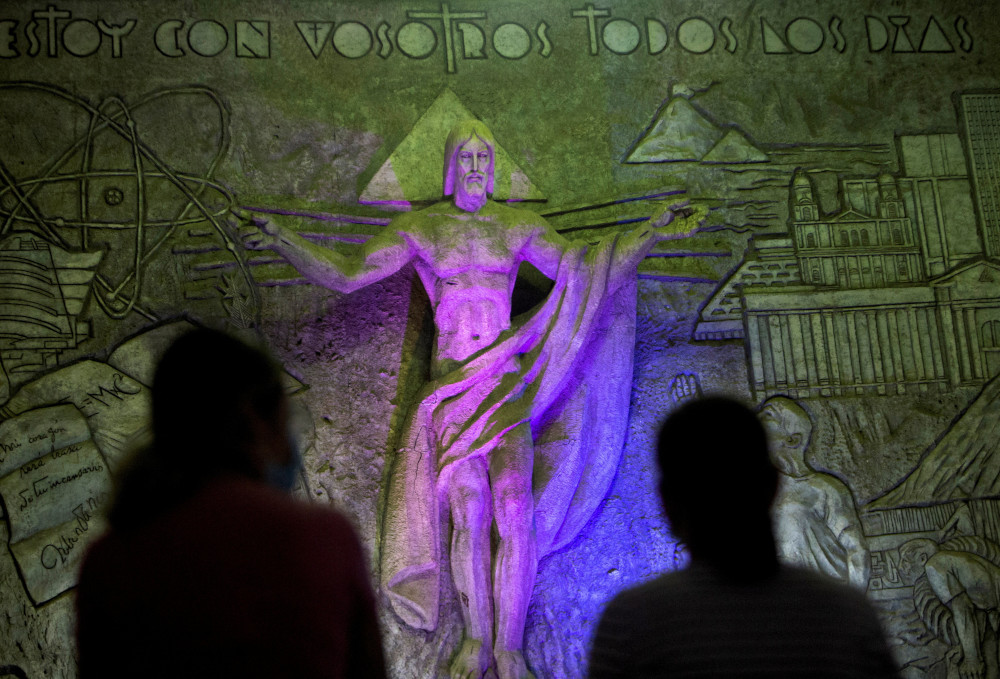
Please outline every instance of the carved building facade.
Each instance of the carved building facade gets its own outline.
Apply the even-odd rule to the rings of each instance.
[[[983,382],[1000,373],[1000,261],[990,254],[989,228],[982,219],[971,219],[973,197],[984,193],[972,190],[982,172],[967,174],[959,135],[918,135],[898,137],[902,177],[853,178],[840,180],[840,210],[832,216],[823,214],[808,174],[797,170],[790,185],[788,235],[754,238],[743,263],[706,304],[695,330],[695,340],[744,338],[747,346],[750,385],[757,399],[780,393],[800,397],[903,392]],[[966,147],[972,155],[969,166],[984,165],[974,157],[980,147],[993,148],[981,140]]]
[[[876,215],[871,217],[850,207],[832,220],[821,218],[813,189],[806,174],[798,171],[793,181],[792,209],[794,217],[791,223],[797,262],[804,281],[817,286],[831,286],[841,289],[881,288],[889,284],[908,283],[925,279],[919,248],[911,220],[905,216],[896,184],[890,176],[884,175],[878,179],[879,200]]]

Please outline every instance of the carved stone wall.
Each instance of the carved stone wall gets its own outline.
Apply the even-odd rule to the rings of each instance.
[[[833,513],[794,518],[816,536],[850,523],[861,537],[842,564],[862,553],[864,588],[881,615],[905,677],[956,677],[961,650],[949,609],[930,588],[912,540],[923,538],[962,558],[984,559],[989,580],[1000,580],[1000,309],[1000,22],[989,4],[922,0],[784,3],[484,1],[340,2],[198,1],[179,3],[14,0],[0,5],[0,632],[0,675],[74,677],[73,590],[80,555],[102,525],[112,475],[145,424],[152,367],[161,348],[192,322],[221,327],[265,342],[284,365],[307,449],[300,494],[340,508],[355,524],[376,568],[383,481],[412,397],[427,378],[433,330],[425,292],[411,267],[348,296],[310,285],[275,253],[245,250],[228,222],[232,212],[301,216],[304,236],[345,254],[354,253],[396,215],[440,199],[443,136],[457,119],[479,118],[497,138],[495,198],[535,211],[567,238],[591,241],[653,221],[678,200],[709,208],[700,233],[658,245],[640,267],[631,409],[622,460],[608,496],[576,541],[541,562],[524,636],[527,663],[540,678],[584,677],[589,641],[603,604],[618,591],[685,562],[660,515],[652,448],[657,424],[674,404],[698,393],[726,392],[754,404],[781,394],[804,408],[810,424],[804,482],[826,488]],[[462,636],[458,604],[448,576],[442,578],[441,622],[432,634],[411,630],[380,600],[384,639],[393,677],[442,675]],[[544,298],[546,281],[526,270],[513,298],[515,315]],[[812,563],[807,541],[790,540],[788,558]]]

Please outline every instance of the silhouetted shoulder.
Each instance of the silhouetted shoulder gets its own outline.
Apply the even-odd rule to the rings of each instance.
[[[260,484],[234,480],[225,487],[225,495],[231,504],[226,511],[231,513],[232,520],[255,526],[256,530],[266,532],[272,540],[285,542],[289,557],[309,555],[310,562],[319,557],[320,550],[331,555],[349,556],[360,555],[360,547],[353,528],[344,516],[328,507],[309,503],[292,497],[285,493]]]
[[[797,568],[783,567],[771,577],[749,582],[736,582],[707,567],[694,565],[686,570],[668,574],[617,596],[607,607],[595,637],[590,677],[614,677],[647,678],[727,675],[802,677],[895,677],[896,671],[877,617],[862,593],[820,576]]]

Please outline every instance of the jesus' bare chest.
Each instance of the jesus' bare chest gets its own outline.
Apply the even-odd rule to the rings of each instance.
[[[475,271],[485,273],[515,275],[522,248],[529,235],[524,227],[504,224],[495,219],[473,215],[459,217],[431,214],[421,221],[420,228],[407,235],[415,248],[418,261],[439,279]]]

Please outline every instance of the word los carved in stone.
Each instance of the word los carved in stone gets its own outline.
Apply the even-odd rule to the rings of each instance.
[[[0,57],[89,57],[98,53],[116,59],[125,56],[125,39],[140,40],[165,58],[232,56],[253,59],[271,59],[273,35],[296,28],[304,46],[316,60],[330,52],[349,60],[377,55],[385,60],[398,53],[408,60],[423,60],[436,53],[443,54],[447,73],[456,73],[461,60],[482,60],[494,56],[517,61],[533,53],[545,59],[554,54],[552,33],[595,56],[602,54],[655,56],[673,48],[694,56],[722,50],[732,54],[742,49],[760,50],[765,54],[844,53],[850,45],[874,53],[894,54],[905,52],[940,53],[970,52],[974,44],[967,18],[960,16],[948,22],[932,15],[838,16],[741,17],[737,20],[724,16],[619,16],[615,9],[590,3],[526,23],[520,17],[504,16],[484,3],[455,9],[444,3],[434,10],[402,8],[383,18],[362,20],[348,16],[294,18],[290,21],[217,15],[142,19],[138,17],[108,19],[81,15],[56,5],[30,10],[21,18],[0,18]]]

